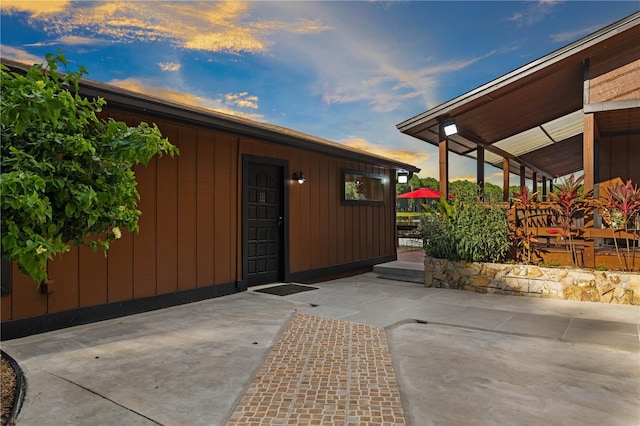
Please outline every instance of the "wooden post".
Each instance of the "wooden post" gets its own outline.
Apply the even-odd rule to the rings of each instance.
[[[595,139],[596,131],[595,114],[584,114],[583,148],[584,192],[586,193],[594,189],[595,179],[595,161],[596,157],[595,149],[596,143]],[[593,239],[585,239],[584,246],[584,267],[593,268],[597,266],[595,260],[595,248]],[[584,229],[593,228],[594,224],[594,214],[593,210],[586,210],[584,220]]]
[[[446,200],[448,196],[448,139],[446,138],[442,124],[440,124],[439,160],[439,184],[440,198]]]
[[[532,173],[532,193],[535,193],[537,190],[537,173],[538,172],[534,171]],[[537,199],[538,199],[537,195],[536,198]]]
[[[542,197],[543,201],[547,201],[548,199],[547,194],[547,180],[546,176],[543,176],[542,179]]]
[[[504,202],[508,202],[510,197],[509,188],[509,161],[507,158],[503,158],[503,200]]]
[[[484,186],[485,176],[484,172],[485,154],[485,149],[479,146],[477,148],[477,182],[479,194],[478,194],[481,201],[484,201]]]
[[[520,165],[520,189],[522,190],[526,185],[526,169],[524,165]]]

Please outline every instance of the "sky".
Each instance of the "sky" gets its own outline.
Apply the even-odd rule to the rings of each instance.
[[[165,99],[281,126],[421,167],[420,177],[438,177],[438,148],[398,132],[395,125],[471,90],[640,10],[640,1],[262,1],[59,1],[1,0],[0,51],[2,57],[32,63],[43,63],[45,54],[63,51],[73,71],[81,64],[89,70],[87,78]],[[450,180],[468,179],[475,182],[475,160],[450,154]],[[502,171],[487,165],[486,181],[502,186]]]

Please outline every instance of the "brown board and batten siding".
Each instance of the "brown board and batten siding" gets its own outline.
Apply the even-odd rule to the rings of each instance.
[[[105,109],[105,115],[135,126],[142,121],[156,123],[165,137],[179,148],[180,156],[153,159],[148,165],[134,168],[140,195],[139,208],[142,212],[138,233],[122,232],[122,238],[112,242],[108,257],[85,247],[74,248],[49,264],[49,285],[39,288],[12,265],[12,293],[2,296],[3,333],[21,335],[4,324],[36,317],[22,335],[118,316],[231,293],[242,290],[243,270],[243,156],[271,158],[286,162],[289,176],[285,176],[284,190],[288,192],[288,244],[286,278],[300,280],[347,271],[356,269],[396,257],[395,200],[395,175],[398,163],[369,163],[365,154],[360,162],[352,152],[343,157],[290,144],[284,144],[159,115],[111,106]],[[345,168],[385,176],[383,205],[350,205],[341,202],[342,172]],[[291,173],[302,170],[307,180],[303,185],[291,180]],[[49,327],[46,322],[57,312],[57,325]],[[131,302],[138,303],[119,314],[119,308]]]

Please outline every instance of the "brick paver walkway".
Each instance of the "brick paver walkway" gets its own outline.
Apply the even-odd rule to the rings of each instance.
[[[384,328],[307,315],[298,314],[293,318],[276,344],[228,422],[227,426],[252,425],[405,425],[398,387],[391,361]]]

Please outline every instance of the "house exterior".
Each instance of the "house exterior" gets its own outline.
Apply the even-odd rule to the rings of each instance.
[[[375,264],[396,259],[395,184],[397,171],[418,172],[413,166],[348,148],[339,144],[284,128],[251,121],[189,106],[174,104],[107,85],[83,80],[80,90],[84,96],[106,98],[105,115],[132,125],[143,121],[156,123],[162,132],[181,152],[175,159],[165,156],[135,169],[140,197],[140,232],[134,234],[123,232],[122,238],[112,243],[107,257],[86,247],[75,248],[49,264],[49,283],[39,288],[13,265],[3,265],[3,294],[1,298],[2,339],[7,339],[55,329],[245,291],[249,286],[266,283],[313,280],[365,270]],[[19,69],[22,65],[2,60],[5,65]],[[305,179],[301,185],[297,179],[301,173]]]
[[[477,160],[477,183],[484,183],[484,164],[489,163],[503,170],[504,202],[509,200],[509,178],[511,173],[519,175],[522,188],[530,178],[533,193],[542,185],[541,198],[545,200],[555,179],[574,173],[584,173],[584,190],[604,200],[611,183],[630,180],[640,185],[640,11],[464,94],[398,124],[397,128],[402,132],[439,147],[440,163],[440,193],[448,193],[448,153],[454,152]],[[600,213],[597,209],[586,213],[581,228],[583,264],[587,267],[612,267],[618,263],[605,241],[612,238],[611,230],[603,229]],[[571,264],[570,257],[552,251],[544,260]],[[618,238],[638,239],[638,233],[619,231]],[[443,128],[454,121],[458,132],[448,135]],[[543,226],[536,229],[539,236],[549,238],[548,228]],[[544,219],[549,228],[552,221]]]

